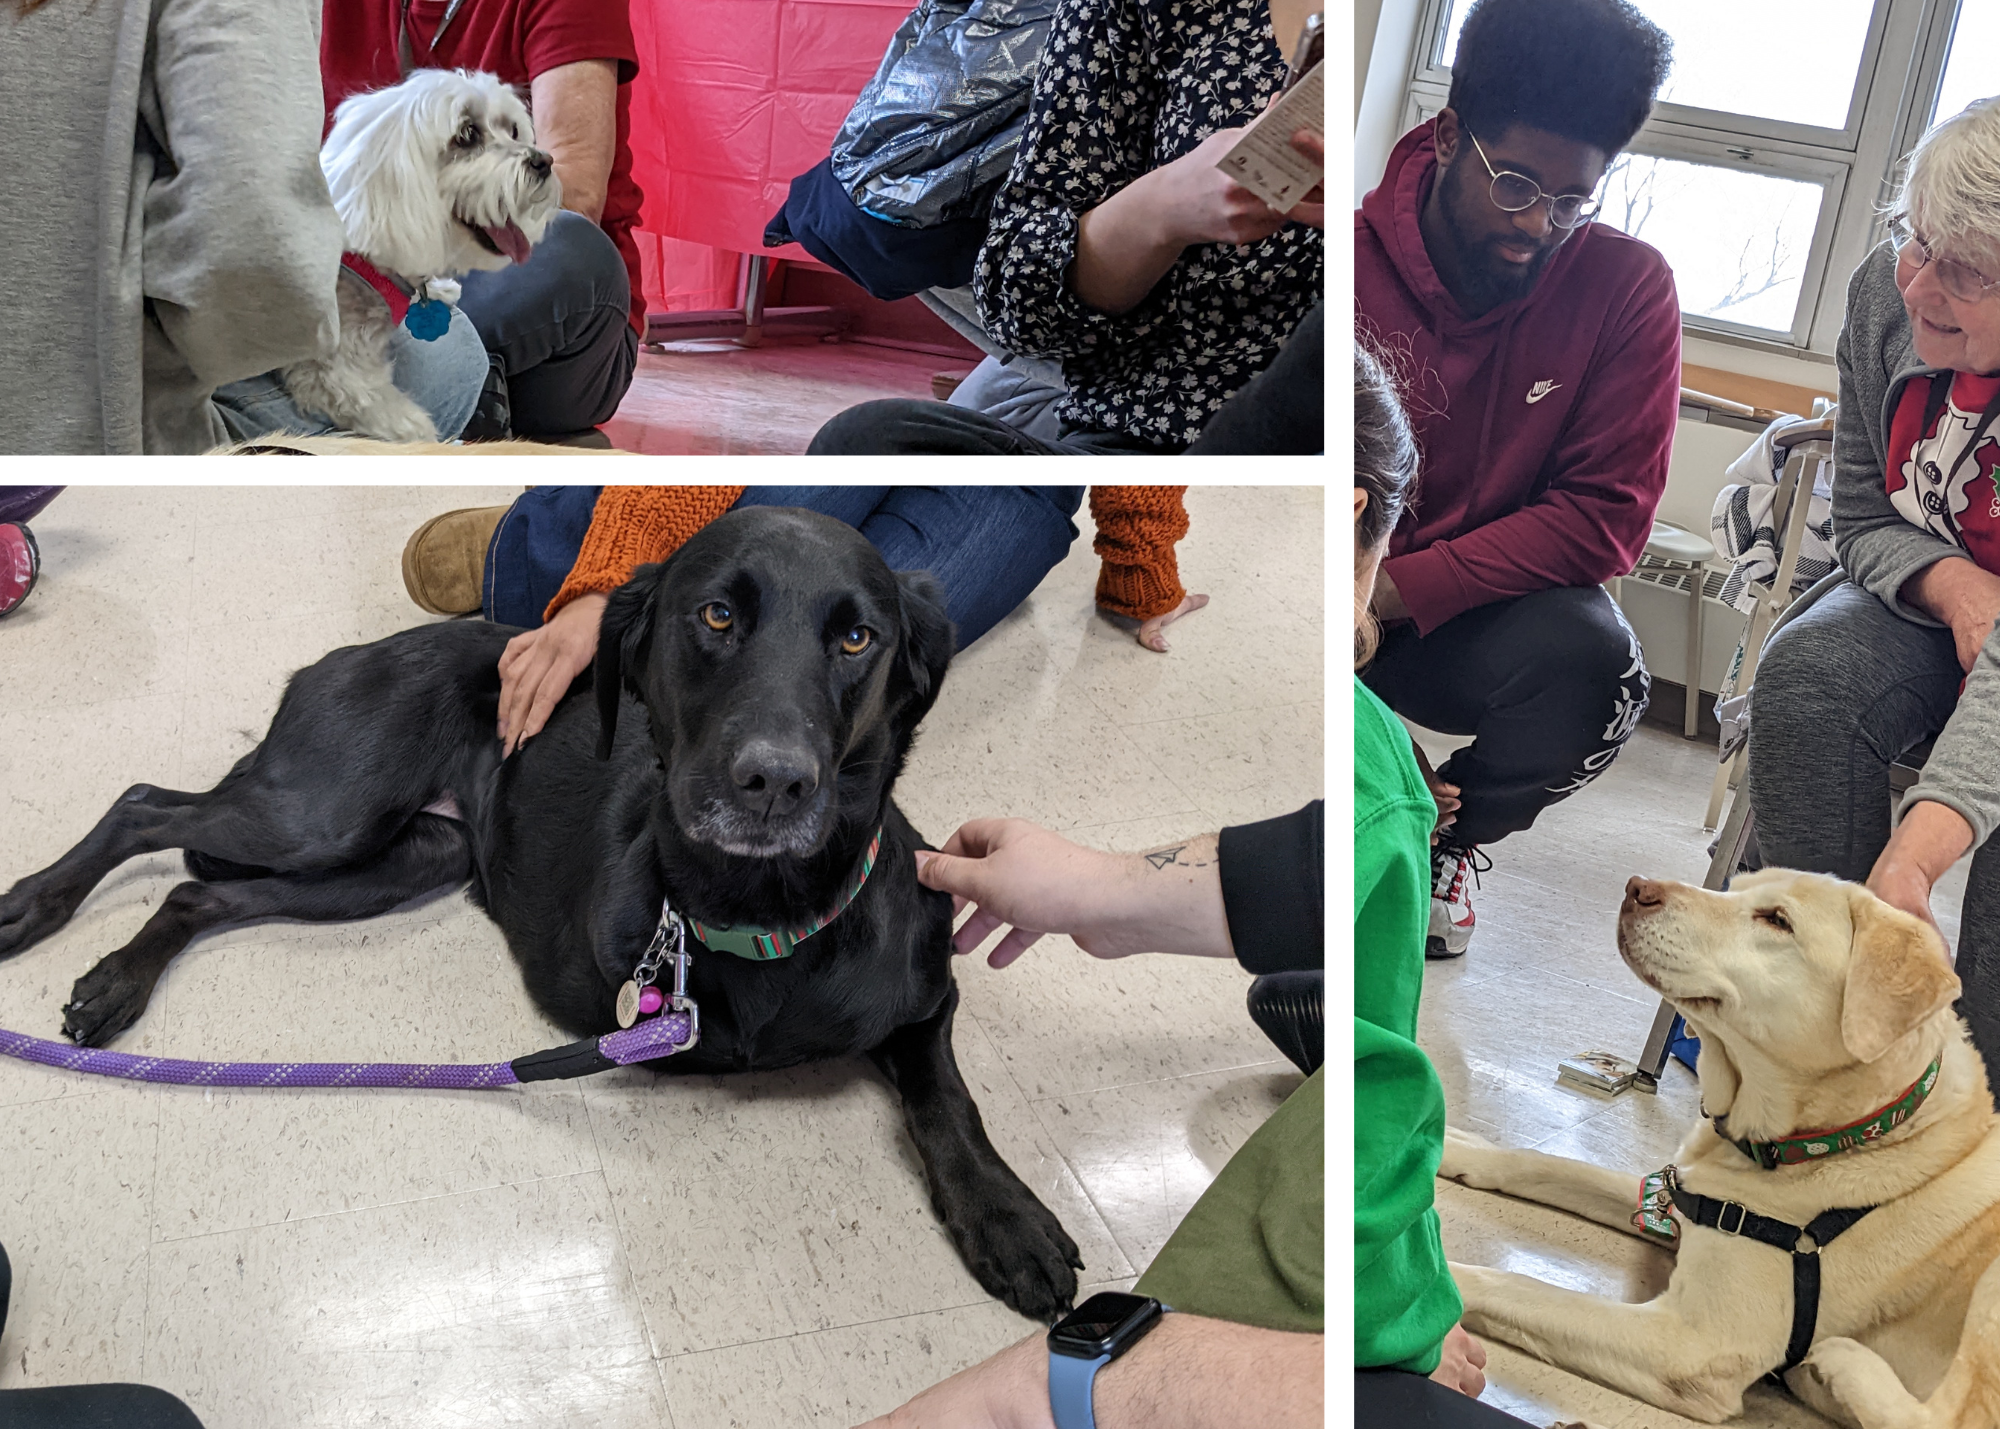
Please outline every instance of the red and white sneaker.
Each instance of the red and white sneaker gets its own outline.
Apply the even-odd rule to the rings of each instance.
[[[19,607],[33,587],[39,574],[39,553],[33,536],[25,525],[17,522],[0,522],[0,617],[4,617]]]
[[[1476,847],[1460,847],[1441,843],[1432,850],[1433,891],[1426,946],[1426,959],[1436,960],[1458,958],[1465,953],[1475,929],[1476,920],[1469,896],[1481,872],[1491,869],[1491,861]]]

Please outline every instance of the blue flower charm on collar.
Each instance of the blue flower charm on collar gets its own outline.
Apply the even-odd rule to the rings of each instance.
[[[448,304],[427,296],[411,303],[405,316],[404,325],[414,338],[427,342],[435,341],[445,334],[450,324],[450,308]]]

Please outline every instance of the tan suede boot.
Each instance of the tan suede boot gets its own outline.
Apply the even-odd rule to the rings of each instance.
[[[434,614],[461,615],[481,610],[485,556],[492,536],[509,506],[458,509],[428,520],[411,535],[402,555],[401,570],[408,594],[421,609]]]

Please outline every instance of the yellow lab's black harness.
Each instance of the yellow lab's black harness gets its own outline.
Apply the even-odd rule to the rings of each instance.
[[[1816,1329],[1821,1286],[1819,1251],[1872,1211],[1875,1207],[1827,1209],[1803,1227],[1756,1214],[1739,1203],[1723,1201],[1690,1192],[1679,1185],[1675,1167],[1669,1166],[1664,1174],[1665,1186],[1674,1208],[1690,1223],[1749,1238],[1789,1253],[1792,1257],[1794,1301],[1793,1319],[1785,1360],[1770,1376],[1774,1381],[1803,1361],[1812,1345]]]
[[[1677,1168],[1671,1165],[1642,1181],[1639,1205],[1632,1224],[1643,1233],[1671,1244],[1679,1239],[1674,1213],[1696,1225],[1746,1237],[1791,1254],[1793,1266],[1794,1313],[1785,1361],[1767,1377],[1781,1384],[1783,1374],[1803,1361],[1815,1340],[1821,1285],[1819,1252],[1876,1207],[1828,1209],[1802,1227],[1755,1213],[1739,1203],[1723,1201],[1690,1192],[1679,1184]],[[1896,1100],[1848,1126],[1804,1133],[1776,1141],[1756,1142],[1730,1137],[1723,1117],[1712,1118],[1718,1134],[1764,1170],[1807,1163],[1843,1152],[1870,1147],[1908,1121],[1933,1090],[1941,1070],[1941,1056]]]

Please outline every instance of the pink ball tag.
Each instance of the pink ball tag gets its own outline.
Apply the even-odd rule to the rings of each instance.
[[[641,1015],[650,1015],[659,1011],[664,1004],[664,996],[657,987],[648,986],[640,991],[638,1006]]]

